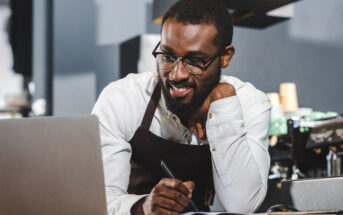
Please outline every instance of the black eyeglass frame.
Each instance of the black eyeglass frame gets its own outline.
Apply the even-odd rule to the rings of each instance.
[[[202,62],[204,66],[202,67],[200,67],[196,65],[191,65],[197,67],[203,70],[201,74],[202,74],[204,73],[213,62],[216,58],[222,55],[223,51],[219,51],[211,57],[206,60],[200,59],[198,60],[202,61]],[[184,66],[184,59],[191,58],[189,57],[179,57],[174,55],[170,55],[176,57],[176,60],[175,59],[173,68],[170,69],[170,71],[174,69],[176,64],[175,63],[175,62],[180,59],[180,60]],[[160,45],[160,40],[152,52],[152,54],[156,59],[158,54],[167,54],[164,52],[158,52],[156,51],[159,45]],[[195,75],[200,75],[200,74],[194,73],[191,71],[190,71],[187,69],[188,72]]]

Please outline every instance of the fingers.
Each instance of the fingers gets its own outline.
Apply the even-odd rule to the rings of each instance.
[[[190,181],[186,181],[188,182],[183,182],[183,184],[190,190],[190,194],[189,192],[188,197],[189,199],[192,198],[192,191],[194,190],[195,186],[194,182]]]
[[[152,204],[144,205],[143,206],[143,213],[136,213],[137,215],[140,214],[159,215],[179,215],[180,212],[178,211],[172,210],[164,207],[158,204],[153,204],[155,203],[149,202]]]
[[[206,125],[207,115],[203,115],[199,120],[200,121],[196,123],[196,127],[198,134],[199,138],[205,140],[207,138],[206,131]]]
[[[195,129],[197,130],[198,136],[200,139],[204,139],[204,141],[207,137],[206,132],[206,125],[205,127],[206,119],[205,122],[201,123],[202,122],[190,123],[189,124],[189,132],[192,133],[196,130]]]
[[[198,121],[195,125],[195,127],[196,127],[199,138],[202,139],[204,135],[204,134],[201,123],[199,122]]]
[[[163,215],[179,215],[179,212],[173,211],[171,211],[162,207],[156,207],[155,211],[154,209],[154,214]]]
[[[182,212],[184,208],[188,207],[189,201],[189,200],[192,196],[192,191],[194,190],[195,186],[194,182],[190,181],[184,182],[179,181],[181,180],[166,178],[161,180],[159,184],[165,186],[161,188],[158,186],[155,187],[155,190],[160,196],[165,197],[160,199],[160,206],[180,212]]]
[[[193,190],[195,186],[193,182],[186,182],[184,183],[179,180],[175,179],[168,178],[164,178],[155,186],[149,195],[143,203],[143,207],[144,213],[149,214],[177,214],[182,211],[188,206],[189,202],[189,196]]]
[[[154,204],[158,207],[162,207],[170,211],[182,212],[186,206],[181,205],[179,202],[173,199],[170,199],[163,196],[159,196],[161,197],[154,199],[153,204]]]
[[[159,187],[157,185],[154,191],[156,194],[169,199],[175,201],[171,206],[176,207],[179,205],[174,205],[174,203],[177,203],[184,208],[185,207],[187,207],[189,203],[189,198],[187,198],[189,194],[185,195],[182,193],[166,187]],[[167,208],[169,208],[168,206]]]
[[[191,193],[195,188],[195,185],[193,181],[186,181],[188,182],[183,182],[183,185],[188,188]]]
[[[204,133],[206,120],[206,118],[204,122],[204,120],[200,120],[200,118],[195,118],[194,116],[190,118],[188,122],[188,126],[190,134],[191,132],[192,134],[195,130],[196,128],[199,138],[203,138],[204,137]]]
[[[183,195],[187,196],[190,192],[188,188],[182,183],[183,182],[177,179],[167,178],[165,178],[161,180],[159,184],[163,184],[165,186],[169,188],[177,191],[182,193]]]

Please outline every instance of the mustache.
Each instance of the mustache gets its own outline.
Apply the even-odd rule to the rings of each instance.
[[[182,87],[189,88],[195,88],[195,84],[193,83],[186,82],[188,81],[186,80],[178,82],[173,80],[167,79],[166,82],[166,86],[171,87],[173,85],[184,86]]]

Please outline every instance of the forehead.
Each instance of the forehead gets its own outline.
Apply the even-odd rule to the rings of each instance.
[[[163,25],[161,33],[161,46],[164,47],[166,46],[172,49],[173,52],[181,57],[189,52],[202,52],[212,54],[217,51],[218,47],[214,45],[214,40],[217,34],[217,30],[214,24],[210,23],[193,24],[187,23],[180,23],[173,18],[171,19],[167,19]]]

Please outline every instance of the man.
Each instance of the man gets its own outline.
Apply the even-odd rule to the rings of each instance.
[[[253,212],[261,203],[266,193],[267,179],[269,167],[268,142],[267,136],[270,114],[270,103],[266,96],[251,85],[233,77],[221,76],[221,69],[228,66],[236,50],[231,44],[233,31],[230,16],[225,7],[215,0],[180,0],[171,7],[165,15],[162,23],[161,40],[153,52],[157,62],[158,74],[151,73],[133,74],[110,84],[102,92],[93,110],[99,119],[101,134],[106,185],[107,203],[109,214],[178,214],[185,211],[193,210],[189,203],[190,198],[200,210],[208,210],[213,201],[214,192],[226,211],[235,212]],[[160,165],[161,160],[165,161],[178,179],[171,179],[164,173]]]

